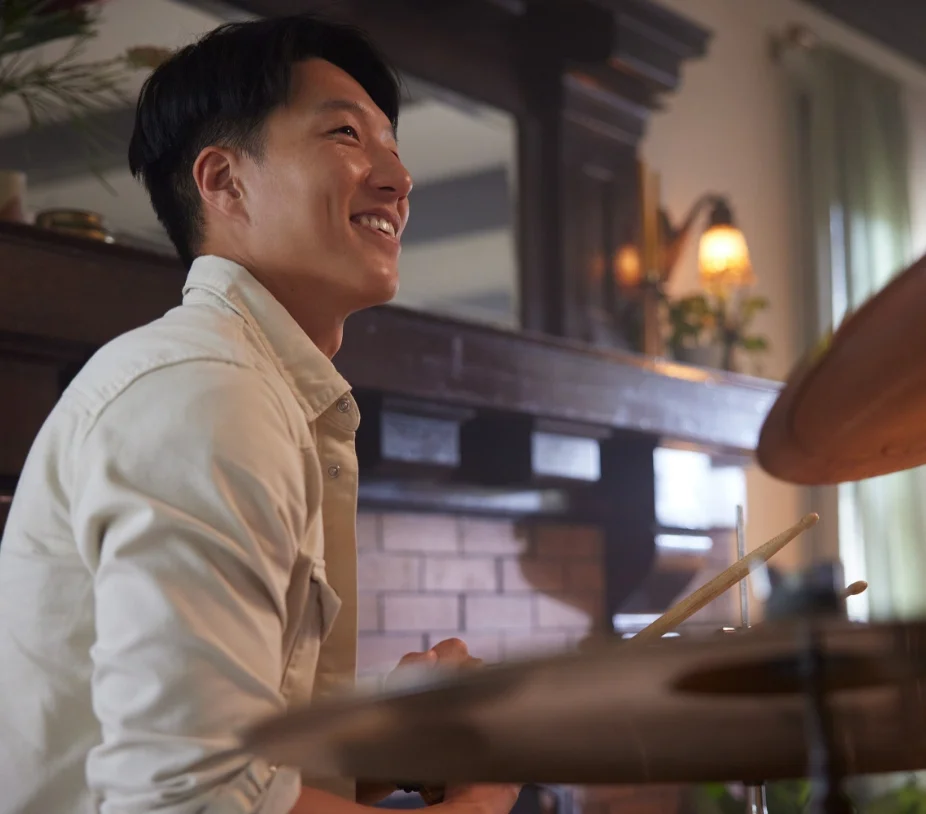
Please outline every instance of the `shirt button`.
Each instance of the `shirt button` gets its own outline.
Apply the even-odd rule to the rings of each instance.
[[[328,475],[332,478],[337,478],[340,473],[340,466],[335,464],[328,467],[327,471]]]
[[[351,406],[351,402],[348,398],[344,398],[338,401],[337,406],[338,411],[342,413],[346,413],[350,411]]]

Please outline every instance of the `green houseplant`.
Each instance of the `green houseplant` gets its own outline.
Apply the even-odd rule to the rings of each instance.
[[[730,298],[714,294],[698,293],[675,299],[665,299],[668,330],[667,344],[675,359],[727,370],[734,370],[734,351],[739,350],[748,354],[761,354],[769,348],[767,337],[750,332],[751,325],[757,314],[767,309],[769,305],[768,299],[759,295],[738,296]]]

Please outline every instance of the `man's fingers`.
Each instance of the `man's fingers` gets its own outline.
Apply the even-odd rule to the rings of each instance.
[[[436,663],[438,659],[437,654],[432,651],[414,652],[405,654],[399,661],[397,666],[400,667],[416,664],[421,664]]]
[[[465,664],[472,658],[469,653],[466,644],[458,638],[451,638],[441,641],[432,647],[431,651],[435,653],[439,662],[444,665],[448,665],[452,666]]]

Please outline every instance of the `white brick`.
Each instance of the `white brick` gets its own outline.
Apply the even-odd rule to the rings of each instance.
[[[358,584],[360,592],[397,591],[417,591],[420,587],[420,560],[418,556],[377,552],[360,552],[358,559]]]
[[[467,595],[464,599],[464,618],[466,632],[475,631],[518,629],[531,629],[533,611],[530,597],[488,596]]]
[[[437,630],[450,632],[459,630],[459,600],[457,596],[409,595],[387,595],[382,597],[383,605],[383,629],[390,632],[424,632]]]
[[[453,553],[459,550],[459,531],[456,517],[442,515],[387,513],[382,516],[382,545],[385,550],[392,551]]]
[[[497,591],[498,583],[496,560],[489,558],[474,558],[429,556],[424,563],[424,590],[432,591],[473,592],[471,591],[492,592]]]

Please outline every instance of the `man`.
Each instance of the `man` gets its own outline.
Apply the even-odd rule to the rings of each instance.
[[[140,96],[129,158],[133,173],[144,181],[155,210],[189,270],[182,306],[101,349],[72,382],[35,440],[21,477],[0,551],[0,812],[27,812],[224,812],[362,814],[349,783],[332,791],[304,786],[295,770],[228,754],[236,731],[251,722],[345,687],[354,679],[356,639],[356,403],[332,363],[349,313],[390,300],[396,290],[400,237],[408,216],[411,179],[398,157],[395,132],[399,98],[396,77],[358,31],[305,16],[226,25],[176,55],[151,76]],[[448,788],[446,813],[506,814],[516,799],[511,787]],[[465,647],[450,641],[417,659],[467,661]]]

